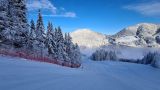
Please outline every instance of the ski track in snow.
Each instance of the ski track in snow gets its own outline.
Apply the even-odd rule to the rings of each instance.
[[[137,64],[118,62],[111,62],[107,61],[103,62],[96,62],[85,59],[84,59],[83,63],[81,67],[77,69],[73,68],[64,67],[56,65],[45,63],[31,61],[27,61],[24,59],[0,56],[0,90],[160,90],[160,69],[156,69],[149,66]]]

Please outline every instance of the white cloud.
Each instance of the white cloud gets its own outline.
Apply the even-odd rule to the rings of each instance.
[[[73,12],[67,12],[63,15],[66,17],[76,17],[76,14]]]
[[[47,15],[45,14],[42,16],[47,17],[68,17],[75,18],[76,16],[77,15],[73,12],[65,12],[67,13],[56,15],[58,14],[52,15]]]
[[[143,3],[132,5],[130,5],[124,6],[124,8],[129,10],[133,10],[147,16],[158,16],[159,18],[160,14],[160,2],[156,1],[157,2],[151,2]]]
[[[64,9],[66,8],[61,7],[59,10],[58,8],[53,5],[55,4],[52,4],[52,2],[48,0],[28,0],[27,3],[27,7],[29,11],[38,10],[39,9],[46,10],[50,10],[48,11],[52,14],[49,15],[48,13],[46,16],[46,14],[42,16],[56,17],[69,17],[73,18],[76,17],[76,13],[72,12],[69,12]]]

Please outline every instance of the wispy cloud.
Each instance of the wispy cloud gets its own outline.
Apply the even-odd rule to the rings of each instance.
[[[65,12],[67,13],[56,15],[58,14],[53,15],[55,14],[50,15],[52,14],[49,15],[45,14],[42,16],[47,17],[72,17],[72,18],[76,17],[76,14],[72,12]]]
[[[152,0],[151,2],[143,3],[135,4],[131,5],[127,5],[122,8],[124,8],[130,10],[132,10],[147,16],[156,16],[160,17],[160,1],[155,1],[153,2]]]
[[[76,17],[76,13],[74,12],[66,11],[65,8],[61,8],[55,7],[55,6],[51,1],[47,0],[28,0],[27,3],[27,7],[29,11],[32,11],[40,9],[44,10],[48,10],[51,14],[43,14],[43,16],[52,17],[71,17],[72,18]]]

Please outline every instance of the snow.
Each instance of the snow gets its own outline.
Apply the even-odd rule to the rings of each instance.
[[[120,37],[120,38],[116,40],[119,42],[131,42],[136,40],[138,39],[134,36],[125,36],[124,37]]]
[[[139,24],[125,28],[116,34],[110,37],[115,39],[115,42],[114,43],[121,45],[123,45],[135,47],[159,47],[159,45],[156,41],[155,38],[156,34],[155,36],[157,30],[159,27],[159,25],[158,24],[146,23],[141,23]]]
[[[118,43],[123,45],[136,47],[135,43],[134,42],[138,40],[135,36],[126,36],[118,38],[117,37],[117,41]]]
[[[71,37],[72,37],[74,43],[76,43],[80,46],[84,46],[90,48],[94,48],[109,44],[108,40],[105,35],[104,35],[100,33],[95,32],[89,29],[79,29],[71,33]]]
[[[160,85],[159,87],[160,79],[160,69],[156,69],[149,66],[142,65],[138,64],[125,63],[119,62],[111,62],[107,61],[101,62],[96,62],[88,60],[86,59],[88,58],[83,58],[83,63],[81,67],[77,69],[69,68],[51,64],[38,62],[30,61],[28,61],[24,59],[14,58],[10,57],[0,56],[0,89],[3,90],[160,90]]]

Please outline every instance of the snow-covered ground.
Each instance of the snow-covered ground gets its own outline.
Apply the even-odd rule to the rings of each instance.
[[[85,58],[83,58],[84,60],[81,68],[75,69],[71,68],[63,67],[56,65],[45,63],[31,61],[27,61],[24,59],[14,58],[10,57],[0,56],[0,90],[160,90],[160,69],[156,69],[149,66],[144,65],[127,63],[117,62],[108,62],[110,61],[102,62],[96,62],[88,60],[85,60]]]

